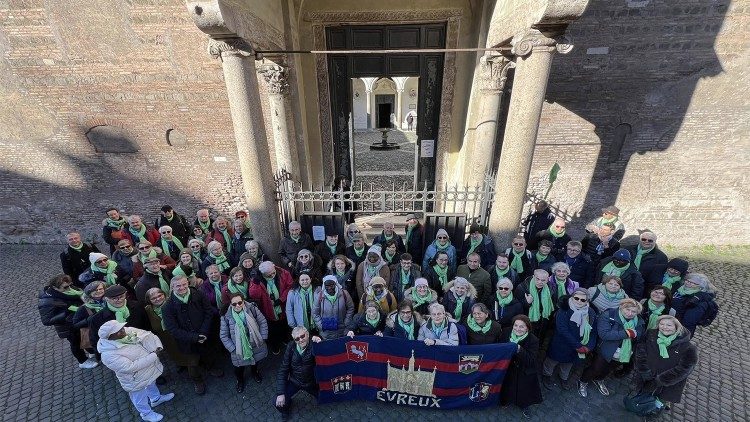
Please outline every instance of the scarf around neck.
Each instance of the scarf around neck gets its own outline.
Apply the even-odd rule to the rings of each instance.
[[[161,244],[162,248],[165,252],[170,250],[169,246],[169,242],[172,242],[176,247],[178,251],[183,251],[184,247],[181,241],[175,236],[173,236],[172,240],[167,240],[162,237],[161,240]]]
[[[529,333],[528,332],[521,336],[518,336],[514,333],[516,332],[511,331],[510,338],[510,342],[517,344],[518,344],[526,338],[528,338],[527,337]]]
[[[515,250],[511,249],[511,253],[513,254],[513,258],[510,264],[510,268],[514,269],[518,274],[524,273],[523,261],[522,263],[522,258],[526,251],[524,250],[520,252],[516,252]]]
[[[141,228],[139,230],[135,230],[132,226],[129,226],[128,230],[133,236],[138,238],[132,243],[136,244],[138,241],[143,240],[147,240],[145,236],[146,234],[146,228],[145,224],[141,224]]]
[[[420,296],[418,293],[416,288],[412,288],[412,300],[414,304],[415,307],[419,306],[425,303],[431,302],[433,298],[432,297],[432,290],[428,289],[428,293],[424,296]]]
[[[126,222],[125,218],[121,216],[119,220],[114,220],[108,217],[106,220],[106,226],[116,230],[120,230],[125,226]]]
[[[488,332],[492,325],[489,319],[485,320],[484,326],[480,326],[471,314],[467,319],[467,327],[475,332],[482,332],[480,333],[485,334]]]
[[[665,306],[663,303],[658,307],[650,298],[647,302],[649,313],[649,319],[647,329],[652,329],[657,328],[658,324],[658,319],[662,314],[664,312]]]
[[[474,239],[474,237],[470,237],[470,245],[469,249],[467,253],[467,256],[472,253],[473,253],[477,246],[481,244],[482,243],[484,238],[483,235],[480,235],[479,239]]]
[[[243,360],[249,360],[253,359],[253,350],[250,341],[246,320],[247,318],[244,307],[238,312],[232,309],[231,313],[234,320],[237,334],[240,335],[241,353],[237,353],[242,357]]]
[[[186,294],[182,296],[177,294],[178,293],[174,293],[174,295],[181,303],[186,304],[188,303],[190,296],[191,293],[190,290],[189,288]]]
[[[104,280],[108,287],[109,286],[116,284],[117,280],[117,275],[115,272],[117,267],[117,263],[113,260],[109,260],[106,268],[101,268],[95,264],[96,263],[91,264],[91,268],[92,272],[104,273],[105,275]]]
[[[614,261],[611,261],[602,268],[601,272],[607,275],[612,275],[620,277],[624,272],[628,270],[631,264],[629,263],[622,267],[617,267],[614,263]]]
[[[107,302],[107,308],[115,314],[115,319],[119,322],[126,322],[130,315],[130,312],[126,304],[121,307],[115,307]]]
[[[161,269],[158,273],[154,273],[147,269],[146,272],[147,273],[158,277],[160,288],[167,296],[170,294],[170,286],[163,276]]]
[[[396,319],[400,327],[406,332],[408,341],[409,340],[414,340],[414,332],[413,328],[414,324],[414,317],[412,316],[411,322],[407,323],[403,322],[400,316],[397,313],[396,318]]]
[[[513,292],[511,291],[507,297],[503,298],[498,291],[495,293],[497,301],[498,304],[501,308],[506,306],[513,301]]]
[[[365,318],[368,323],[374,328],[377,327],[377,326],[380,321],[380,312],[378,312],[377,317],[373,319],[369,318],[365,312]]]
[[[214,297],[216,302],[217,308],[221,309],[222,305],[221,286],[221,280],[220,280],[216,282],[209,279],[208,281],[212,287],[212,289],[214,293]],[[244,296],[242,300],[246,299]]]
[[[564,236],[565,234],[565,229],[564,229],[559,233],[555,232],[553,228],[554,223],[548,228],[548,232],[555,238],[560,238]]]
[[[662,285],[672,290],[675,284],[680,282],[683,278],[679,275],[675,276],[670,276],[669,273],[665,272],[662,279]]]
[[[230,253],[232,252],[232,242],[229,234],[227,229],[223,229],[217,229],[222,235],[225,242],[227,252]]]
[[[225,270],[229,268],[230,265],[225,254],[222,251],[222,254],[217,256],[212,253],[214,252],[210,252],[209,255],[216,262],[214,262],[217,266],[220,272],[224,272]]]
[[[668,348],[672,343],[678,336],[678,331],[669,336],[666,336],[659,331],[657,338],[657,343],[659,350],[660,357],[665,359],[669,358]]]
[[[620,353],[618,361],[622,363],[628,363],[630,360],[633,352],[632,345],[632,340],[628,337],[622,340],[620,348]],[[618,314],[621,321],[624,329],[635,329],[637,320],[637,316],[630,320],[625,319],[621,312],[618,309]]]
[[[615,293],[611,293],[607,291],[604,284],[600,284],[596,287],[599,289],[601,295],[611,302],[618,301],[625,297],[625,293],[622,288]]]
[[[643,255],[647,254],[653,250],[654,250],[655,246],[651,248],[647,249],[641,249],[643,248],[639,245],[637,249],[636,257],[635,257],[633,262],[636,267],[636,268],[640,269],[641,262]]]
[[[447,272],[448,274],[448,267],[442,268],[438,265],[437,264],[432,267],[440,282],[441,288],[445,286],[445,285],[448,281]]]
[[[532,322],[538,322],[541,318],[548,319],[552,312],[554,307],[549,288],[546,282],[541,290],[541,300],[538,289],[532,279],[529,285],[530,294],[534,298],[529,309],[529,317]]]

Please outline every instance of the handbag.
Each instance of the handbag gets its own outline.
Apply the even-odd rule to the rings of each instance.
[[[623,398],[623,403],[626,410],[638,416],[645,417],[651,417],[659,415],[664,408],[664,404],[659,399],[656,394],[656,391],[650,392],[641,391],[634,395],[628,394]]]

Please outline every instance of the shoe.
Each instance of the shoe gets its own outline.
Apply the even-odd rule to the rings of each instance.
[[[587,387],[588,383],[579,381],[578,384],[578,389],[579,395],[585,398],[587,397]]]
[[[195,393],[199,395],[201,395],[205,394],[206,389],[206,385],[205,382],[196,382],[194,386]]]
[[[565,380],[561,380],[561,388],[564,390],[569,390],[572,388],[572,384],[569,378]]]
[[[245,389],[245,381],[243,380],[238,380],[236,384],[236,389],[237,393],[243,393]]]
[[[525,419],[531,419],[531,414],[528,408],[524,408],[523,410],[522,408],[522,414]]]
[[[141,420],[148,422],[156,422],[161,421],[164,417],[163,415],[152,411],[153,412],[151,412],[145,416],[141,416]]]
[[[610,393],[603,380],[601,381],[593,380],[595,381],[593,381],[598,388],[601,394],[605,396],[609,396]]]
[[[156,381],[155,381],[157,385],[164,385],[167,383],[167,379],[163,376],[158,376],[160,377],[157,377]]]
[[[220,378],[224,376],[224,372],[222,369],[218,368],[214,368],[208,371],[211,376],[215,377]]]
[[[99,364],[99,362],[92,358],[88,358],[85,362],[78,364],[79,368],[86,369],[91,369],[97,367]]]
[[[161,404],[171,400],[175,397],[175,393],[167,393],[165,394],[161,394],[160,398],[158,400],[151,402],[150,400],[150,404],[152,408],[156,407]]]
[[[552,390],[554,385],[554,383],[552,377],[547,375],[543,375],[542,378],[542,383],[546,390]]]
[[[251,371],[251,375],[256,383],[262,383],[263,379],[262,376],[256,366]]]

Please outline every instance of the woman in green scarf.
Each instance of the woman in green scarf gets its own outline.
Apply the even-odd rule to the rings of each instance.
[[[427,279],[423,278],[417,278],[414,282],[414,287],[407,289],[404,293],[404,300],[408,299],[411,300],[414,306],[414,310],[423,315],[427,315],[429,312],[428,308],[432,304],[438,302],[438,296],[437,292],[429,287]]]
[[[398,249],[398,245],[395,239],[392,239],[385,242],[382,252],[382,257],[386,264],[390,266],[399,262],[398,258],[399,254]]]
[[[162,308],[165,303],[167,298],[164,292],[158,287],[150,288],[146,293],[146,298],[148,303],[144,308],[150,324],[150,330],[160,339],[169,358],[176,366],[181,367],[197,365],[198,361],[197,356],[185,354],[181,352],[175,339],[165,328],[163,319]]]
[[[517,348],[517,352],[513,357],[506,371],[502,386],[500,397],[500,405],[506,405],[513,404],[520,408],[525,418],[531,418],[529,406],[543,402],[541,388],[539,383],[537,367],[540,341],[532,332],[532,323],[526,315],[518,315],[513,319],[512,326],[504,329],[500,341],[515,344]]]
[[[602,312],[597,319],[596,327],[599,343],[592,363],[584,370],[579,383],[579,394],[583,397],[587,397],[587,388],[589,383],[593,381],[602,395],[609,396],[609,390],[603,381],[614,369],[631,361],[636,340],[640,340],[645,332],[645,322],[639,317],[642,307],[635,299],[626,298],[620,301],[619,307]]]
[[[496,321],[489,319],[490,312],[484,303],[476,303],[471,308],[471,314],[466,318],[467,336],[468,345],[492,344],[500,342],[502,331],[501,325]]]
[[[356,335],[372,335],[383,336],[383,332],[385,328],[385,316],[380,312],[378,304],[372,300],[365,303],[364,312],[357,314],[353,319],[348,328],[347,336],[352,337]]]
[[[694,369],[698,359],[696,346],[690,342],[690,334],[674,316],[664,315],[657,319],[657,328],[648,330],[643,341],[637,343],[635,355],[635,373],[632,380],[631,388],[635,391],[653,391],[658,389],[658,398],[668,406],[672,403],[680,402],[687,380]]]
[[[420,314],[414,310],[411,300],[405,300],[398,304],[398,309],[387,316],[386,321],[386,327],[384,332],[384,336],[400,338],[407,340],[416,340],[421,326],[423,324],[423,320]]]
[[[710,323],[712,321],[704,319],[716,315],[713,311],[719,311],[715,301],[716,290],[706,275],[702,273],[697,273],[691,272],[685,276],[683,285],[674,292],[672,300],[672,307],[677,311],[675,315],[689,332],[693,335],[698,325]]]
[[[97,352],[96,345],[91,345],[89,337],[89,328],[91,317],[99,311],[105,306],[104,297],[105,290],[107,285],[102,281],[92,281],[84,287],[82,298],[84,306],[80,306],[72,317],[72,323],[74,328],[80,330],[81,342],[81,348],[89,355],[89,360],[97,358]]]
[[[449,258],[448,266],[452,272],[455,272],[457,267],[457,255],[456,248],[451,244],[449,236],[446,230],[441,228],[437,231],[435,239],[426,249],[422,264],[422,268],[427,268],[430,264],[431,260],[435,257],[438,252],[445,252]]]
[[[38,307],[42,323],[47,326],[54,326],[59,338],[66,338],[69,343],[71,352],[78,362],[80,368],[91,369],[99,364],[94,360],[90,361],[85,352],[80,346],[81,341],[79,329],[75,329],[72,324],[72,317],[83,304],[81,297],[83,291],[74,288],[71,277],[60,273],[51,279],[39,294],[38,299]]]
[[[456,277],[455,279],[444,286],[444,295],[442,301],[450,317],[460,323],[465,323],[471,312],[471,309],[476,299],[477,293],[476,289],[469,281],[462,277]]]
[[[267,321],[261,312],[252,302],[244,300],[240,294],[232,294],[230,298],[230,307],[221,319],[220,336],[223,345],[230,353],[232,363],[235,368],[234,372],[237,380],[236,389],[239,394],[245,391],[245,367],[250,366],[253,379],[258,383],[262,383],[262,377],[256,364],[268,355],[268,349],[265,342],[268,337],[268,326]]]
[[[525,311],[524,303],[522,303],[522,298],[525,303],[525,296],[521,293],[520,298],[514,295],[514,287],[512,281],[508,278],[501,278],[496,284],[496,291],[494,296],[493,319],[500,323],[501,327],[506,328],[511,326],[512,320],[516,315],[523,314]]]
[[[207,249],[209,253],[204,260],[202,264],[203,269],[211,265],[217,265],[221,273],[228,276],[232,268],[229,258],[225,252],[221,243],[217,241],[211,241],[208,245]]]
[[[434,258],[430,262],[428,267],[424,268],[423,275],[428,281],[430,287],[441,294],[444,292],[445,285],[455,277],[455,271],[451,270],[449,263],[450,259],[447,253],[442,251],[435,254]]]
[[[649,298],[641,300],[642,308],[641,317],[646,324],[646,329],[653,329],[657,328],[657,321],[660,316],[665,315],[675,315],[676,311],[671,308],[672,294],[670,289],[662,285],[658,285],[653,287],[649,294]]]

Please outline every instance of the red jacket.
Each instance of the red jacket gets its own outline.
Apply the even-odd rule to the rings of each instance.
[[[174,269],[177,265],[175,260],[168,255],[162,253],[160,248],[154,248],[157,252],[157,256],[160,261],[160,265],[164,265],[169,272],[171,274]],[[144,266],[138,257],[139,253],[130,258],[133,259],[134,257],[133,272],[133,279],[137,281],[144,273]]]
[[[160,236],[159,231],[153,228],[147,227],[145,235],[146,239],[145,240],[149,241],[153,246],[157,246],[160,240]],[[128,239],[135,248],[138,246],[132,234],[129,230],[123,230],[123,234],[122,239]]]
[[[290,272],[280,267],[276,266],[276,281],[280,296],[282,312],[277,320],[273,310],[273,304],[270,299],[265,283],[261,276],[257,279],[252,280],[249,287],[249,298],[255,302],[265,317],[271,321],[281,320],[285,319],[286,300],[293,283],[293,280]]]
[[[219,242],[222,246],[225,252],[227,252],[227,256],[229,255],[225,238],[219,230],[213,229],[206,235],[205,244],[208,245],[211,241],[215,241]],[[234,232],[233,228],[229,227],[228,226],[227,231],[228,235],[231,241]]]

